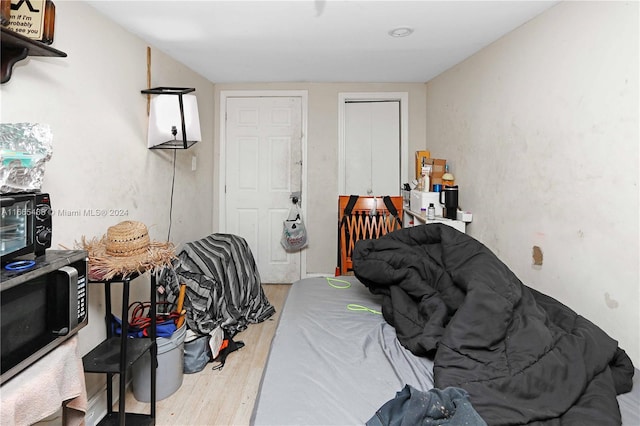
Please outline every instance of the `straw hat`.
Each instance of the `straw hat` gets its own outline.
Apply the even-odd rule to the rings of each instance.
[[[82,241],[83,248],[88,251],[90,275],[92,279],[107,280],[117,276],[125,277],[134,273],[140,273],[171,265],[171,261],[175,258],[175,249],[172,243],[168,242],[161,243],[150,240],[148,229],[143,223],[134,221],[124,221],[108,228],[106,235],[99,239],[95,238],[88,240],[83,236]]]

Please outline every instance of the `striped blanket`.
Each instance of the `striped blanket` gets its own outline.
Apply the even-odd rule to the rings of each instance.
[[[266,297],[262,289],[259,273],[252,253],[246,241],[239,236],[228,234],[213,234],[207,237],[186,244],[174,262],[173,269],[166,269],[160,279],[167,292],[167,301],[172,304],[176,302],[181,282],[187,285],[184,303],[187,325],[191,330],[205,334],[220,326],[233,335],[247,328],[248,324],[262,322],[274,314],[275,310]]]

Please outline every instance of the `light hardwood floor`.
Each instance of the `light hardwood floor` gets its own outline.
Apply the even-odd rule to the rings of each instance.
[[[234,340],[243,340],[245,347],[229,355],[223,370],[213,371],[210,363],[202,372],[184,375],[182,385],[174,394],[156,403],[156,425],[232,425],[236,426],[248,425],[256,398],[262,374],[285,298],[290,288],[288,284],[267,284],[263,286],[266,297],[277,311],[270,319],[258,324],[251,324],[247,329],[235,335]],[[149,413],[150,404],[137,401],[129,388],[126,397],[126,408],[128,412]]]

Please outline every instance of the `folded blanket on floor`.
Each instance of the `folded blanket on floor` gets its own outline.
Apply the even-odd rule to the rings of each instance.
[[[362,240],[357,243],[352,256],[355,275],[372,293],[383,295],[382,311],[385,320],[395,328],[399,341],[415,355],[433,357],[435,386],[442,389],[450,386],[464,389],[469,393],[472,405],[489,425],[535,424],[556,425],[617,424],[621,422],[616,395],[631,390],[634,368],[629,358],[613,339],[596,326],[556,300],[526,286],[486,247],[474,239],[446,225],[429,224],[396,231],[375,240]]]

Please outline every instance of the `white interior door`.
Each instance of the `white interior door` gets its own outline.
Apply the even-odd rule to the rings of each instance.
[[[386,100],[384,101],[354,101],[346,102],[344,107],[345,125],[344,131],[345,145],[344,156],[345,195],[399,195],[401,183],[400,166],[401,161],[400,100]]]
[[[302,151],[301,136],[302,122],[301,101],[300,97],[231,97],[226,99],[226,177],[226,193],[225,200],[226,232],[236,234],[246,239],[255,257],[262,282],[267,283],[288,283],[300,279],[300,252],[286,253],[280,243],[283,221],[286,217],[292,204],[290,196],[293,191],[301,191]]]

